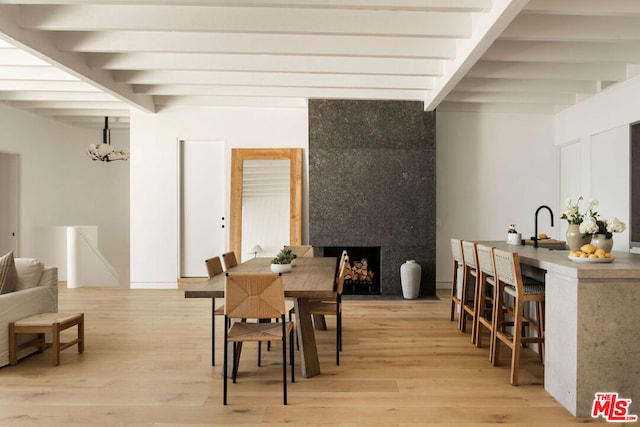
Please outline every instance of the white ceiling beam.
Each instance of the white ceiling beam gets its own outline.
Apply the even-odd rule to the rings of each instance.
[[[114,79],[136,85],[173,85],[181,83],[191,85],[229,85],[233,86],[242,85],[293,87],[357,87],[362,88],[375,87],[390,88],[431,89],[434,80],[430,77],[416,76],[357,75],[347,74],[311,74],[252,72],[218,72],[196,71],[150,71],[132,72],[120,71],[115,73]],[[135,87],[138,94],[139,88]]]
[[[63,101],[96,101],[114,104],[118,106],[118,108],[122,108],[122,102],[113,98],[111,95],[100,92],[68,92],[62,93],[50,91],[17,91],[0,91],[0,100],[31,100],[54,101],[58,100]]]
[[[70,81],[48,80],[7,80],[0,78],[0,91],[41,91],[66,92],[104,93],[98,89],[82,81]],[[115,96],[110,98],[116,100]]]
[[[455,39],[441,38],[368,36],[362,35],[350,36],[297,34],[296,35],[186,32],[175,32],[129,31],[124,30],[101,32],[59,32],[56,44],[62,51],[83,52],[139,52],[245,54],[321,56],[390,57],[449,59],[455,57]]]
[[[104,122],[105,110],[101,108],[92,109],[86,108],[45,108],[37,107],[37,103],[35,108],[24,108],[35,113],[36,114],[48,117],[54,116],[58,117],[67,116],[75,116],[102,117],[102,122]],[[129,109],[121,109],[119,110],[109,110],[109,117],[114,116],[129,116]]]
[[[438,112],[491,112],[506,113],[551,114],[557,113],[557,107],[551,104],[514,103],[482,103],[460,102],[450,102],[446,101],[441,103],[438,107]],[[568,107],[569,105],[564,106]]]
[[[382,99],[416,101],[420,101],[424,95],[424,90],[394,89],[381,89],[375,88],[365,89],[343,88],[305,88],[283,87],[274,88],[270,87],[248,86],[210,86],[199,95],[188,96],[176,95],[170,93],[163,95],[155,95],[156,104],[160,105],[164,102],[171,101],[175,103],[181,102],[187,99],[196,98],[200,96],[204,99],[209,96],[235,96],[289,98],[328,98],[359,99]],[[161,85],[156,91],[161,92],[166,91]]]
[[[21,9],[17,6],[10,6],[2,5],[0,9],[0,38],[10,42],[15,46],[25,50],[52,65],[72,75],[77,78],[87,82],[133,106],[148,112],[154,112],[155,108],[152,99],[132,92],[130,87],[113,82],[109,71],[93,70],[88,67],[81,55],[60,52],[56,47],[50,35],[26,30],[18,25]]]
[[[356,58],[350,57],[294,56],[210,54],[176,53],[124,53],[122,54],[90,54],[89,62],[92,67],[113,70],[197,70],[220,71],[250,71],[273,72],[374,74],[426,76],[424,75],[441,75],[443,62],[429,59],[403,58],[370,58],[364,57]]]
[[[21,6],[21,13],[18,17],[20,25],[26,29],[44,31],[94,30],[105,31],[125,29],[155,31],[192,31],[264,33],[352,34],[437,37],[469,37],[470,14],[459,13],[386,10],[312,9],[288,8],[181,6],[126,6],[92,5],[32,6]]]
[[[49,64],[42,60],[19,49],[15,48],[0,48],[0,66],[12,65],[13,66],[50,66]]]
[[[623,64],[575,64],[507,62],[505,61],[480,61],[467,73],[467,77],[496,78],[506,78],[537,79],[544,80],[549,79],[572,80],[597,80],[620,81],[626,79],[626,66]]]
[[[208,6],[241,6],[278,7],[348,9],[359,9],[425,11],[479,12],[488,9],[490,5],[490,0],[335,0],[331,1],[325,0],[238,0],[231,1],[227,0],[101,0],[97,1],[83,0],[84,4],[136,5],[193,6],[197,5]],[[21,4],[49,4],[52,2],[45,0],[23,0]],[[56,0],[56,4],[76,5],[78,0]]]
[[[447,101],[454,102],[496,103],[516,103],[561,104],[571,105],[575,103],[575,95],[549,92],[476,92],[452,91],[447,98]]]
[[[561,41],[606,42],[635,41],[640,40],[640,17],[632,16],[609,17],[587,16],[563,16],[528,14],[521,14],[513,20],[512,24],[499,37],[504,40]]]
[[[78,78],[54,67],[43,67],[39,66],[31,67],[7,65],[0,67],[0,79],[5,80],[51,80],[60,81],[79,82]]]
[[[617,0],[613,1],[591,0],[569,1],[547,0],[530,0],[523,13],[549,14],[560,15],[582,15],[605,16],[640,16],[640,2],[637,0]]]
[[[288,97],[290,98],[279,97],[237,96],[158,96],[155,97],[159,110],[163,111],[169,108],[180,108],[186,106],[198,106],[202,107],[213,106],[259,107],[288,108],[306,108],[308,104],[306,99],[302,97]]]
[[[472,35],[469,39],[458,41],[457,59],[445,62],[445,70],[443,76],[437,80],[433,91],[426,93],[424,99],[426,112],[434,110],[438,105],[464,76],[482,55],[526,4],[528,0],[495,0],[491,9],[488,13],[478,14],[473,24]]]
[[[160,85],[158,86],[136,86],[136,90],[156,96],[156,102],[159,103],[158,95],[223,96],[273,97],[314,98],[372,99],[407,100],[421,100],[424,95],[424,90],[364,88],[321,88],[299,87],[269,87],[247,86],[192,86],[170,85]]]
[[[51,101],[43,100],[19,100],[15,101],[6,101],[18,108],[31,109],[37,108],[40,109],[85,109],[90,110],[113,111],[115,112],[122,111],[122,104],[120,103],[97,102],[91,101],[73,101],[55,100]],[[100,115],[105,116],[102,113]]]
[[[588,63],[592,62],[617,63],[640,63],[640,41],[612,43],[560,42],[554,42],[497,40],[483,55],[483,60],[494,61],[549,62]]]
[[[547,79],[543,80],[529,79],[493,78],[478,78],[464,77],[453,91],[482,92],[526,92],[549,91],[560,93],[580,93],[593,95],[598,92],[596,81],[578,80],[557,80]]]

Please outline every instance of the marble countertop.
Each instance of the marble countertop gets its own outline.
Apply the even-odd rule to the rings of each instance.
[[[495,247],[502,250],[518,252],[521,263],[567,276],[582,279],[640,279],[640,254],[635,254],[619,251],[613,251],[614,261],[610,263],[581,263],[573,261],[568,258],[569,250],[552,250],[545,248],[535,248],[531,246],[515,245],[508,244],[504,241],[481,241],[477,243]]]

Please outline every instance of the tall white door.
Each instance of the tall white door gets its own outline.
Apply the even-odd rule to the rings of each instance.
[[[220,141],[190,140],[183,140],[181,146],[181,277],[206,277],[207,273],[205,263],[205,259],[222,254],[226,249],[226,207],[224,186],[225,182],[225,143]]]
[[[14,251],[14,256],[19,256],[18,245],[18,155],[14,154],[0,153],[0,199],[2,202],[0,204],[0,257],[10,251]]]

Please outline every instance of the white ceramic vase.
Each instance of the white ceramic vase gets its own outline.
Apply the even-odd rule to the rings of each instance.
[[[591,236],[583,237],[579,230],[579,225],[574,224],[570,224],[567,229],[566,234],[566,240],[569,247],[570,251],[579,251],[581,246],[590,243],[591,239]]]
[[[522,238],[521,233],[507,233],[507,243],[513,245],[520,245],[521,243]]]
[[[591,244],[595,246],[596,247],[603,249],[605,252],[610,253],[612,249],[613,245],[613,238],[607,239],[605,234],[594,234],[591,240]]]
[[[400,266],[400,270],[402,291],[404,299],[414,299],[418,297],[419,293],[421,277],[421,266],[414,261],[416,260],[408,260]]]

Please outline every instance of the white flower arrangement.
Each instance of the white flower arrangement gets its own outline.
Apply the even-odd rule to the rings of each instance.
[[[566,199],[566,205],[561,217],[562,219],[566,219],[571,224],[579,224],[579,231],[585,236],[597,234],[605,234],[606,239],[612,239],[612,233],[618,233],[623,232],[626,228],[625,223],[615,217],[608,219],[599,219],[599,214],[593,209],[599,205],[599,201],[595,199],[589,199],[589,205],[583,215],[579,211],[579,202],[583,199],[582,195],[574,205],[571,199]]]
[[[606,231],[609,233],[620,233],[625,231],[626,227],[625,223],[615,217],[611,218],[606,220]]]
[[[579,231],[584,235],[590,235],[594,234],[598,232],[599,228],[597,221],[594,217],[587,217],[579,226]]]
[[[595,199],[589,199],[589,204],[584,214],[580,213],[579,209],[579,205],[583,198],[584,197],[580,196],[575,204],[573,203],[572,199],[568,198],[565,201],[565,209],[562,211],[561,218],[567,220],[569,224],[576,225],[581,225],[587,216],[597,216],[597,212],[593,212],[593,208],[599,204],[599,201]]]

